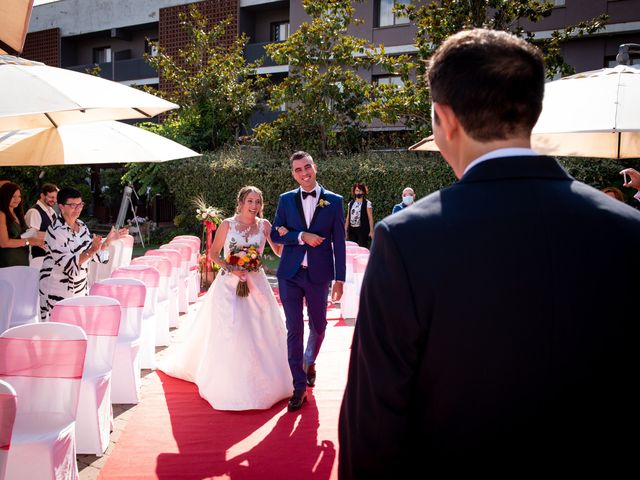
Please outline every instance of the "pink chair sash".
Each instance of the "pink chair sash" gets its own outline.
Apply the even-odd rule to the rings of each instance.
[[[190,261],[193,253],[191,245],[181,242],[176,242],[172,241],[171,243],[161,246],[161,249],[173,249],[177,250],[180,254],[183,261]]]
[[[194,235],[178,235],[173,238],[173,240],[185,241],[186,240],[194,243],[199,251],[201,243],[202,242],[200,238]]]
[[[356,273],[363,273],[365,272],[368,261],[368,255],[358,255],[353,258],[353,272]]]
[[[15,420],[16,406],[16,396],[2,393],[0,396],[0,412],[3,412],[0,416],[0,450],[8,450],[10,446],[10,442],[12,434],[13,426]]]
[[[121,267],[113,271],[111,275],[112,278],[133,278],[141,280],[146,286],[151,288],[158,287],[160,282],[160,274],[158,270],[152,266],[148,266],[144,269],[129,269],[125,267]]]
[[[0,337],[0,376],[19,376],[45,378],[58,378],[81,379],[84,367],[85,355],[88,341],[84,339],[76,340],[55,340],[14,338]]]
[[[144,256],[132,258],[131,265],[146,265],[154,267],[157,269],[162,277],[167,277],[171,276],[172,272],[172,265],[171,261],[167,258],[160,256]]]
[[[121,314],[121,307],[118,305],[72,305],[56,304],[51,313],[51,321],[70,324],[81,327],[87,335],[96,336],[118,336]]]
[[[146,294],[146,287],[143,285],[126,285],[102,284],[98,282],[93,285],[90,290],[90,295],[97,295],[114,298],[119,301],[123,308],[129,308],[144,307],[144,305]]]
[[[146,251],[145,256],[162,256],[170,260],[174,268],[180,268],[181,260],[182,262],[182,257],[180,253],[176,250],[170,249],[152,249]]]

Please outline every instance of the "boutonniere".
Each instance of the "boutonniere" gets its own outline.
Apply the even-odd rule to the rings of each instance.
[[[330,205],[330,202],[322,198],[318,200],[317,208],[323,208],[326,206]]]

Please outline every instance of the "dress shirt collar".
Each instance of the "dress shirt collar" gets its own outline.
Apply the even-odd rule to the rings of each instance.
[[[470,169],[483,162],[491,159],[508,157],[525,156],[538,156],[539,154],[532,150],[528,148],[501,148],[486,153],[477,158],[468,164],[463,173],[463,177]]]
[[[311,191],[315,190],[316,194],[316,197],[311,197],[307,196],[306,198],[302,197],[302,192],[304,191],[301,186],[300,188],[300,195],[303,201],[307,200],[310,198],[314,200],[315,201],[317,201],[319,198],[321,190],[320,186],[316,181],[316,185],[315,188]]]
[[[49,217],[53,219],[56,214],[55,210],[51,207],[39,200],[37,200],[37,204],[49,215]]]

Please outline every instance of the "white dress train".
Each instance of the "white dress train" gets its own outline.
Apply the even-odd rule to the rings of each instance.
[[[188,330],[171,345],[158,368],[171,376],[196,383],[200,396],[218,410],[239,410],[268,409],[279,401],[289,397],[292,392],[292,378],[287,360],[286,329],[282,315],[265,273],[261,270],[247,274],[247,281],[250,292],[248,297],[238,297],[235,290],[239,281],[237,276],[221,271],[211,285],[193,322],[183,324]],[[258,220],[257,227],[246,233],[237,231],[238,223],[233,219],[226,219],[231,224],[224,245],[225,259],[229,252],[229,244],[233,239],[239,245],[256,245],[262,254],[266,239],[262,220]]]

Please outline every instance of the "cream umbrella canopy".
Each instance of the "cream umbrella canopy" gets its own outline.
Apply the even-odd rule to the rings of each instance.
[[[0,55],[0,132],[5,131],[46,127],[105,120],[115,120],[139,118],[150,118],[169,110],[178,108],[178,105],[131,87],[90,75],[45,65],[40,63],[8,55]]]
[[[114,121],[106,121],[79,124],[65,125],[56,128],[36,129],[0,132],[0,166],[88,165],[109,163],[158,162],[200,156],[200,154],[174,141],[134,126]]]
[[[7,52],[18,53],[22,52],[28,28],[33,6],[34,0],[2,0],[0,3],[0,52],[6,51]]]
[[[640,157],[640,65],[619,65],[615,67],[576,74],[546,84],[542,112],[531,137],[532,147],[537,152],[551,155],[618,159]],[[432,135],[409,147],[410,151],[438,151]]]

